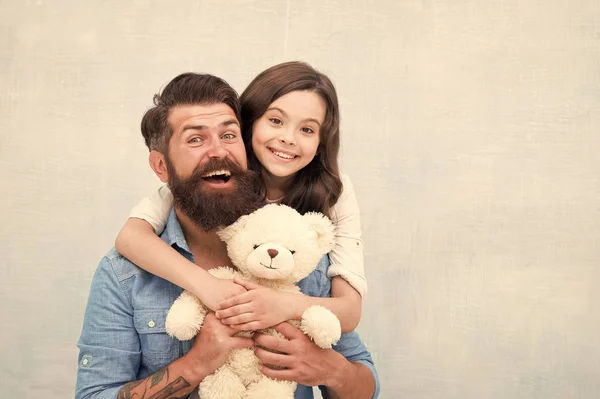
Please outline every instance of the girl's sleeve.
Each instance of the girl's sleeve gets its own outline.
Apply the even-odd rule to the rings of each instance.
[[[367,291],[367,284],[364,269],[364,260],[362,234],[359,209],[351,181],[347,176],[342,175],[343,191],[338,201],[334,206],[332,210],[332,220],[336,227],[335,247],[329,254],[331,265],[328,272],[329,277],[339,276],[343,278],[364,297]]]
[[[136,218],[144,220],[151,224],[156,234],[160,234],[164,229],[173,205],[173,198],[172,194],[167,186],[163,185],[151,196],[142,199],[131,211],[129,215],[130,218]]]

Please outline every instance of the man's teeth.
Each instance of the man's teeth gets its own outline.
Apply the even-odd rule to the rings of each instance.
[[[231,176],[231,172],[227,170],[219,170],[215,171],[209,172],[202,176],[202,177],[206,178],[207,177],[217,176],[218,175]]]
[[[287,159],[291,159],[295,158],[295,155],[291,155],[284,153],[278,151],[272,150],[273,153],[278,156]]]

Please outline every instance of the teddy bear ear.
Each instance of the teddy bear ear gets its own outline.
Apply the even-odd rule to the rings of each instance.
[[[221,228],[217,232],[217,234],[222,241],[227,242],[241,230],[245,227],[249,218],[249,215],[244,215],[239,218],[232,224],[226,227]]]
[[[317,241],[324,254],[329,252],[335,247],[335,228],[331,220],[321,213],[309,212],[303,215],[303,217],[317,236]]]

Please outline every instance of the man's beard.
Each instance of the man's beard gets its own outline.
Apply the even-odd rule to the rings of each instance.
[[[205,232],[220,227],[230,225],[240,217],[250,213],[259,208],[261,203],[258,193],[258,176],[252,171],[245,171],[236,163],[226,158],[222,159],[211,158],[208,162],[197,166],[190,177],[183,179],[179,177],[169,159],[165,158],[166,164],[169,175],[168,185],[173,195],[175,207],[181,211],[193,222]],[[206,187],[206,183],[202,176],[209,172],[223,170],[228,170],[232,173],[229,179],[233,179],[232,187],[220,188]]]

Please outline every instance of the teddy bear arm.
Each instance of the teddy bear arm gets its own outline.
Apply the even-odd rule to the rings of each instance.
[[[300,324],[300,329],[314,341],[317,346],[326,349],[331,348],[333,344],[337,343],[341,336],[341,325],[338,318],[327,308],[317,305],[309,307],[303,314]]]
[[[203,322],[207,312],[207,309],[196,296],[188,291],[184,291],[175,301],[168,312],[165,323],[166,330],[169,335],[181,340],[188,340],[194,337],[198,332]]]

